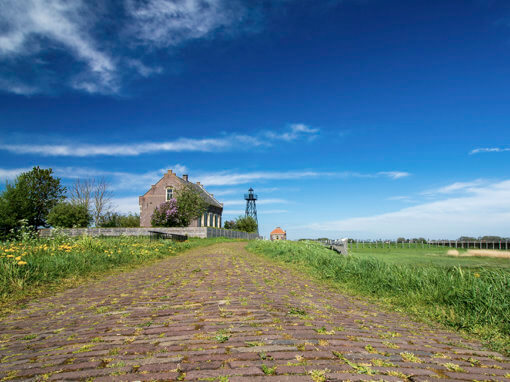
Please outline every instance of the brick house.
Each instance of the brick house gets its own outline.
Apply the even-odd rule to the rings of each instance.
[[[213,195],[206,191],[204,187],[199,182],[195,183],[189,182],[188,175],[183,175],[181,179],[169,169],[168,172],[142,196],[139,197],[140,213],[140,227],[151,227],[151,217],[156,207],[165,202],[175,197],[176,191],[185,185],[191,185],[202,197],[206,201],[208,205],[206,212],[199,218],[192,221],[189,227],[215,227],[220,228],[222,223],[222,218],[223,204],[218,202]]]
[[[286,232],[284,231],[279,227],[275,228],[270,234],[270,240],[274,241],[277,240],[286,240]]]

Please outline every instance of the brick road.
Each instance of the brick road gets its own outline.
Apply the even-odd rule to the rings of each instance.
[[[143,381],[148,380],[268,381],[407,380],[419,381],[444,379],[463,380],[509,380],[510,360],[494,352],[484,350],[479,343],[464,340],[457,335],[416,322],[398,314],[386,312],[362,299],[355,299],[316,283],[302,275],[245,251],[242,243],[228,243],[199,249],[132,271],[120,274],[32,303],[25,309],[0,321],[0,379],[31,380]]]

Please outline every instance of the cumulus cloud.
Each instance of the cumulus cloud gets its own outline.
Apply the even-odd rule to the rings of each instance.
[[[507,236],[510,229],[510,180],[506,180],[479,187],[471,187],[467,195],[460,197],[454,197],[443,200],[426,203],[406,208],[393,212],[364,217],[350,218],[322,223],[315,223],[305,227],[315,232],[328,232],[339,237],[344,236],[363,238],[395,238],[399,236],[408,237],[456,238],[462,235],[478,236],[488,234]]]

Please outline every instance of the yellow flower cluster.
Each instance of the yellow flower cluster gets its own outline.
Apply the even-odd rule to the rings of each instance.
[[[16,264],[21,265],[26,265],[27,263],[26,261],[22,260],[23,257],[27,255],[22,244],[10,244],[9,246],[5,247],[4,248],[0,247],[0,259],[3,257],[7,259],[13,259],[9,261],[14,261]]]

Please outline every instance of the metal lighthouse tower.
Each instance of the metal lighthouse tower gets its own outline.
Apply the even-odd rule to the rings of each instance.
[[[258,222],[256,204],[257,196],[252,188],[248,189],[248,194],[245,194],[244,197],[246,201],[246,208],[245,215],[246,217],[250,216],[256,221],[257,225],[257,234],[258,232]]]

